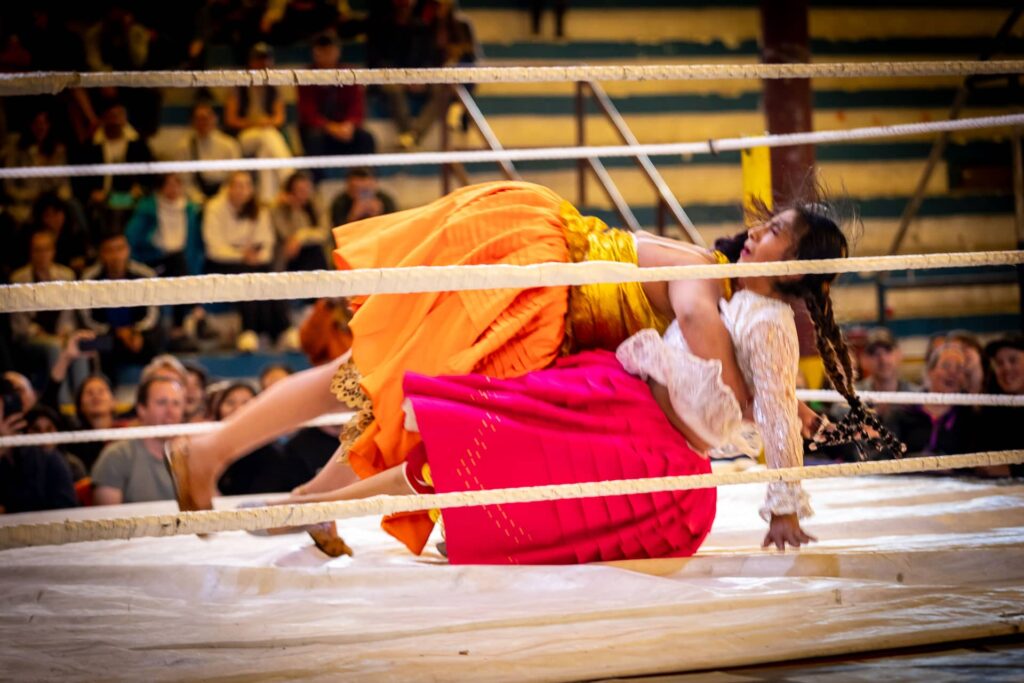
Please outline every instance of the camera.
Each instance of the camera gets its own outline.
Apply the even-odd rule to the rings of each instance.
[[[3,412],[3,417],[6,418],[13,414],[23,412],[23,406],[21,397],[13,383],[6,379],[0,379],[0,400],[2,400]]]

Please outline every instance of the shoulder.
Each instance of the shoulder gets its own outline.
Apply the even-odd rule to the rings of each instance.
[[[53,280],[75,280],[76,276],[73,270],[66,266],[59,264],[55,264],[52,266]]]
[[[136,443],[141,443],[133,440],[125,440],[112,442],[103,448],[94,466],[94,471],[111,470],[117,470],[131,465],[131,461],[138,455],[139,451],[136,447]]]
[[[90,280],[99,279],[102,273],[102,267],[100,263],[95,263],[84,270],[82,274],[82,280]]]
[[[14,271],[10,277],[10,282],[13,284],[17,284],[28,283],[32,281],[32,271],[31,266],[26,265]]]
[[[127,270],[130,276],[140,279],[143,278],[156,278],[156,273],[153,269],[146,265],[137,261],[131,260],[127,266]]]

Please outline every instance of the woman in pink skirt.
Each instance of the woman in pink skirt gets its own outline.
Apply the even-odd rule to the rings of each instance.
[[[763,447],[769,468],[801,465],[804,435],[831,442],[872,439],[877,447],[900,451],[900,446],[856,396],[846,346],[833,316],[829,290],[834,274],[745,278],[729,283],[719,307],[752,403],[743,408],[722,377],[722,362],[695,356],[676,322],[662,335],[648,328],[627,339],[615,352],[591,351],[560,359],[553,367],[514,378],[496,379],[480,375],[430,377],[409,373],[404,378],[406,429],[419,432],[422,442],[402,465],[335,491],[294,497],[282,502],[318,502],[427,491],[447,492],[709,473],[708,453],[715,448],[756,453]],[[458,508],[443,511],[448,557],[452,563],[574,563],[693,555],[709,532],[715,516],[716,490],[696,490]],[[730,261],[755,262],[846,257],[849,249],[843,233],[819,205],[800,204],[767,217],[765,222],[723,245]],[[852,409],[842,423],[828,426],[802,412],[795,393],[799,353],[791,302],[804,301],[816,326],[818,346],[833,386],[849,400]],[[797,547],[814,539],[801,528],[800,520],[812,513],[800,483],[770,483],[761,514],[769,524],[764,545]]]

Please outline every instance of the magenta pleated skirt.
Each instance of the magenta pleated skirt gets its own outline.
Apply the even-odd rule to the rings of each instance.
[[[423,443],[409,459],[409,469],[429,463],[429,479],[436,492],[446,492],[708,473],[711,466],[666,419],[645,382],[624,371],[612,352],[594,351],[560,359],[554,367],[510,379],[495,379],[479,375],[431,377],[408,373],[404,381],[405,396],[412,402]],[[569,564],[632,559],[689,556],[696,552],[711,528],[716,512],[716,490],[696,490],[471,507],[443,510],[449,561],[458,564]]]

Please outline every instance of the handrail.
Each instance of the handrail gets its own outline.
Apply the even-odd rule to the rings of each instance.
[[[644,154],[637,154],[635,160],[638,166],[648,178],[659,197],[659,209],[658,232],[663,233],[663,210],[667,210],[687,235],[693,243],[704,246],[705,242],[679,203],[669,186],[648,156]],[[586,86],[590,89],[592,96],[616,130],[625,145],[638,145],[639,141],[633,133],[601,85],[596,82],[587,82]]]
[[[503,147],[470,93],[461,83],[447,87],[447,101],[450,102],[452,93],[456,96],[469,116],[470,120],[491,151],[504,151]],[[461,164],[442,164],[442,189],[444,194],[450,193],[451,189],[450,177],[452,172],[459,176],[463,184],[468,184],[468,176]],[[496,162],[507,180],[522,180],[521,175],[510,160],[501,160]],[[441,121],[441,135],[442,149],[447,152],[450,148],[450,140],[447,122],[447,105],[442,108]]]

